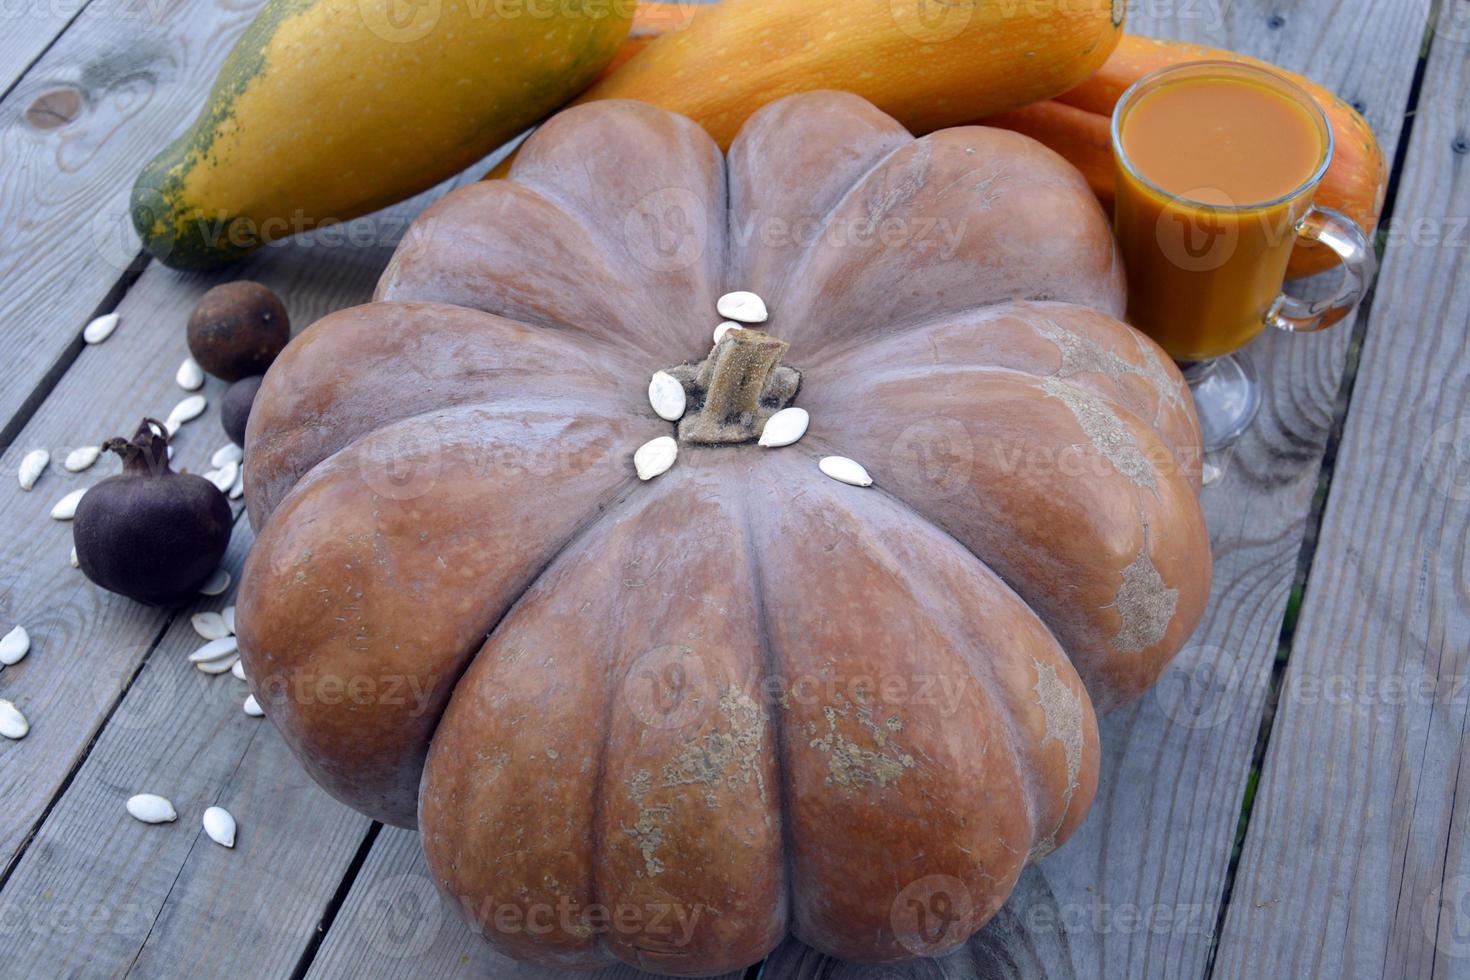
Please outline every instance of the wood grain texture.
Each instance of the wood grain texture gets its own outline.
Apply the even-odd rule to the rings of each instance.
[[[840,978],[958,976],[1098,977],[1203,976],[1208,960],[1258,725],[1350,340],[1350,322],[1318,336],[1265,335],[1250,346],[1250,355],[1261,373],[1266,402],[1251,432],[1228,454],[1216,460],[1226,475],[1203,495],[1215,559],[1213,590],[1205,622],[1151,694],[1102,721],[1103,764],[1097,800],[1078,834],[1055,854],[1027,870],[1006,908],[965,949],[946,959],[867,969],[822,958],[791,940],[768,958],[762,976]],[[1129,30],[1223,46],[1272,60],[1325,84],[1364,110],[1384,147],[1391,152],[1397,141],[1428,7],[1420,1],[1387,3],[1346,0],[1281,9],[1270,3],[1136,5]]]
[[[428,869],[417,832],[384,827],[305,977],[311,979],[370,976],[377,980],[434,980],[438,978],[493,977],[497,980],[547,980],[564,977],[583,977],[593,980],[651,980],[652,975],[625,966],[593,971],[568,972],[518,963],[494,952],[485,941],[473,933],[458,909],[441,896]],[[719,980],[737,980],[742,974],[733,972]]]
[[[1470,976],[1470,856],[1466,805],[1457,795],[1470,776],[1470,683],[1470,561],[1470,367],[1463,356],[1470,339],[1470,159],[1464,151],[1470,116],[1470,31],[1434,40],[1395,213],[1396,234],[1389,242],[1326,512],[1217,960],[1218,977],[1299,976],[1386,977]]]
[[[96,0],[0,103],[0,161],[0,283],[0,322],[5,323],[6,384],[0,387],[0,430],[4,430],[52,367],[75,350],[81,330],[140,252],[127,211],[129,188],[144,162],[187,124],[202,102],[225,55],[264,0]],[[52,107],[33,110],[38,99]]]
[[[151,654],[80,769],[0,893],[0,921],[19,927],[6,936],[7,975],[230,975],[246,959],[261,976],[287,975],[313,932],[314,924],[369,825],[314,787],[266,720],[247,717],[241,708],[247,686],[229,675],[207,676],[188,664],[187,654],[204,642],[181,615]],[[171,799],[180,817],[174,824],[148,826],[128,816],[124,803],[136,792],[153,792]],[[233,851],[214,844],[202,833],[201,814],[209,805],[222,805],[236,817],[240,829]],[[241,519],[224,566],[237,573],[253,537]],[[207,604],[218,608],[229,601],[228,594]],[[59,720],[37,715],[38,726]]]
[[[7,92],[11,87],[88,5],[91,0],[29,0],[23,3],[11,3],[0,9],[0,94]]]
[[[66,492],[95,483],[120,469],[116,460],[104,459],[84,474],[67,474],[59,463],[71,447],[130,432],[144,414],[162,418],[185,395],[172,378],[187,352],[183,329],[190,309],[208,287],[230,278],[252,278],[276,290],[286,304],[296,331],[332,310],[366,301],[408,218],[455,183],[451,181],[398,207],[326,234],[270,247],[227,274],[182,275],[154,264],[119,304],[120,325],[108,341],[85,349],[0,460],[7,478],[0,486],[0,526],[18,531],[0,539],[0,625],[25,624],[39,654],[0,672],[0,694],[47,724],[36,724],[24,743],[0,743],[0,789],[8,794],[8,805],[0,810],[0,868],[8,864],[59,789],[167,622],[167,611],[149,608],[99,590],[68,564],[71,525],[47,519],[52,504]],[[205,415],[185,425],[175,440],[174,468],[205,472],[211,453],[227,441],[219,422],[218,405],[226,386],[210,377],[202,390],[210,403]],[[13,477],[20,458],[32,448],[48,448],[54,460],[31,493],[20,491]],[[74,669],[78,659],[88,665],[86,672]]]

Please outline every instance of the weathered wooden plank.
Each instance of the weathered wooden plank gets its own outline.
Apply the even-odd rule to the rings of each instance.
[[[1432,49],[1396,209],[1397,233],[1390,240],[1321,533],[1218,955],[1216,975],[1224,977],[1292,976],[1391,977],[1470,976],[1470,937],[1463,918],[1470,889],[1467,807],[1457,799],[1460,782],[1470,776],[1466,677],[1470,666],[1470,592],[1467,585],[1466,543],[1470,538],[1470,367],[1463,356],[1470,339],[1470,229],[1470,168],[1464,147],[1470,121],[1470,34],[1438,34]]]
[[[90,0],[30,0],[24,3],[8,4],[0,10],[0,94],[6,93],[26,71],[73,21],[87,5]],[[47,106],[40,106],[37,111],[48,112]]]
[[[71,528],[45,518],[56,497],[115,472],[116,464],[101,463],[91,472],[75,476],[61,471],[59,460],[71,446],[125,430],[146,412],[161,417],[185,393],[174,386],[173,373],[186,353],[183,327],[191,307],[208,286],[235,277],[260,280],[282,295],[297,330],[328,312],[366,300],[407,223],[429,201],[472,176],[464,175],[384,213],[270,248],[229,273],[197,277],[151,265],[120,303],[120,329],[103,345],[85,348],[3,458],[8,481],[0,486],[0,526],[18,531],[0,540],[0,624],[24,622],[34,635],[36,652],[20,664],[0,672],[0,695],[14,699],[33,717],[33,731],[24,742],[0,744],[0,787],[8,802],[0,813],[0,868],[8,865],[52,805],[35,846],[52,839],[51,822],[86,805],[71,802],[92,767],[88,744],[105,721],[94,752],[112,743],[114,729],[138,701],[129,684],[168,621],[168,615],[97,590],[67,563]],[[231,798],[258,801],[263,813],[296,813],[291,820],[261,820],[254,829],[261,858],[224,885],[206,865],[176,864],[172,891],[161,893],[136,884],[150,880],[131,864],[157,860],[147,852],[120,853],[103,869],[79,863],[73,884],[84,889],[94,880],[133,881],[147,922],[144,933],[120,932],[110,949],[122,973],[134,956],[142,972],[178,974],[174,957],[217,959],[220,968],[200,975],[225,975],[233,957],[279,965],[262,975],[288,975],[314,936],[315,925],[346,870],[368,823],[318,792],[273,733],[252,745],[217,790]],[[211,452],[226,441],[216,411],[225,386],[210,378],[203,390],[212,403],[207,415],[185,426],[177,438],[176,468],[203,471]],[[36,446],[49,448],[57,461],[29,495],[16,488],[12,473],[21,453]],[[161,746],[133,746],[132,761],[169,768]],[[33,859],[30,851],[0,895],[0,909],[20,889]],[[83,756],[89,759],[58,801],[56,795]],[[76,954],[68,947],[45,955],[66,958]],[[22,909],[24,922],[45,910]],[[152,677],[152,659],[137,682]],[[275,778],[288,800],[276,800]]]
[[[1215,575],[1209,612],[1193,640],[1151,695],[1103,720],[1104,761],[1098,797],[1086,822],[1069,844],[1027,872],[1003,912],[964,949],[945,959],[871,969],[831,961],[790,940],[768,958],[763,976],[844,978],[995,975],[1041,977],[1202,976],[1206,968],[1265,694],[1345,363],[1351,326],[1346,323],[1315,337],[1267,335],[1249,351],[1261,374],[1267,398],[1255,427],[1222,463],[1226,476],[1203,494],[1214,549]],[[1282,8],[1259,0],[1221,5],[1202,3],[1134,4],[1131,31],[1199,41],[1264,57],[1315,78],[1362,107],[1388,152],[1396,145],[1428,9],[1420,0],[1392,3],[1345,0]]]
[[[59,462],[70,448],[131,430],[145,413],[162,418],[185,393],[172,381],[175,370],[187,353],[183,329],[189,310],[209,285],[236,276],[259,279],[280,293],[298,329],[332,310],[365,301],[409,216],[454,183],[449,182],[395,209],[361,220],[334,233],[270,248],[228,275],[184,275],[152,265],[120,303],[121,325],[108,342],[86,348],[0,460],[6,476],[0,487],[0,526],[11,532],[0,537],[0,625],[26,624],[38,650],[57,655],[32,657],[0,672],[0,693],[49,723],[36,726],[25,742],[0,744],[0,787],[8,802],[0,811],[0,868],[6,865],[39,819],[167,621],[166,614],[93,588],[69,563],[70,525],[46,518],[53,502],[71,489],[91,485],[118,468],[106,459],[84,474],[66,474]],[[176,439],[175,467],[202,473],[212,451],[226,441],[216,410],[225,385],[209,378],[203,391],[212,403],[206,415],[186,425]],[[35,447],[50,449],[54,462],[32,492],[20,492],[13,475],[21,455]]]
[[[576,974],[518,963],[495,953],[485,941],[473,933],[457,909],[440,895],[426,865],[418,833],[394,828],[383,829],[307,974],[307,979],[372,976],[376,980],[430,980],[453,977],[494,977],[498,980],[540,980],[578,975],[598,980],[635,980],[652,976],[626,966]],[[738,980],[740,972],[726,975],[722,980]]]
[[[247,717],[240,708],[247,686],[229,675],[206,676],[187,663],[186,654],[202,642],[182,615],[154,651],[0,894],[0,919],[7,927],[5,974],[17,976],[232,975],[244,961],[262,976],[287,976],[312,934],[319,914],[367,830],[368,822],[316,790],[267,721]],[[148,826],[130,818],[123,807],[129,795],[150,791],[171,798],[180,816],[176,824]],[[225,850],[202,834],[203,809],[216,804],[230,810],[241,826],[234,850]],[[241,519],[226,566],[237,572],[253,537]],[[35,655],[62,659],[66,653],[51,649]],[[38,727],[54,721],[38,712],[33,720]],[[222,597],[201,605],[217,608],[231,600]]]
[[[225,54],[264,0],[99,0],[84,10],[75,23],[0,103],[0,158],[5,164],[0,179],[0,319],[6,326],[6,384],[0,387],[0,431],[9,431],[16,415],[52,368],[75,352],[82,326],[107,298],[140,251],[126,212],[131,182],[148,158],[183,127],[198,109]],[[47,93],[56,104],[76,102],[75,116],[59,126],[54,114],[26,113],[27,108]]]

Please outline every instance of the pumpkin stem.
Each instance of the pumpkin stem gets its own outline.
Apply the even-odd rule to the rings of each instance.
[[[155,476],[170,473],[167,451],[168,441],[167,429],[164,423],[146,417],[140,424],[131,440],[115,437],[103,442],[102,449],[118,454],[123,459],[123,473],[134,476]]]
[[[683,384],[690,398],[690,407],[679,424],[678,435],[684,443],[713,444],[739,443],[756,440],[768,417],[790,403],[800,385],[801,373],[779,363],[789,344],[758,329],[744,328],[729,330],[704,361],[671,369],[669,373]]]

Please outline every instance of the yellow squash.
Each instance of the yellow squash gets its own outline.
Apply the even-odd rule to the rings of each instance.
[[[462,170],[572,97],[594,79],[624,40],[634,7],[630,0],[270,0],[230,54],[198,120],[144,169],[132,190],[132,218],[146,248],[165,263],[182,268],[207,268],[232,260],[271,240],[355,217],[412,195]]]

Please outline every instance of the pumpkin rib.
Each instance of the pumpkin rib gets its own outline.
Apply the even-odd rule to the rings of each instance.
[[[476,182],[453,190],[418,215],[379,280],[373,300],[431,302],[484,312],[517,322],[626,346],[652,358],[661,352],[646,333],[648,297],[628,283],[585,227],[571,215],[526,185],[513,181]],[[523,291],[540,287],[542,293],[527,296]]]
[[[508,179],[542,196],[580,225],[626,282],[643,283],[661,296],[661,345],[697,353],[708,337],[705,322],[719,295],[727,263],[724,215],[729,211],[725,158],[705,131],[691,121],[638,102],[609,99],[605,108],[571,107],[535,131],[515,159]],[[636,173],[629,173],[618,164],[635,146],[646,158]]]
[[[859,341],[943,314],[1014,301],[1018,296],[1084,305],[1115,317],[1122,314],[1125,287],[1111,230],[1087,183],[1059,155],[1028,137],[1002,129],[967,127],[934,133],[903,144],[843,195],[827,222],[855,238],[816,241],[800,255],[791,281],[801,283],[774,308],[771,328],[804,357],[823,357],[838,344]],[[1016,235],[1016,227],[1072,227],[1072,235],[1049,239],[1051,250],[1039,254],[1035,235]],[[887,227],[902,247],[862,230]]]
[[[733,934],[762,941],[743,963],[770,950],[784,933],[784,923],[765,919],[766,895],[740,892],[744,905],[721,901],[721,889],[759,884],[761,877],[709,878],[699,852],[730,825],[732,807],[745,798],[744,826],[757,827],[770,810],[766,796],[758,803],[748,782],[738,786],[738,757],[712,764],[689,731],[712,731],[729,690],[750,691],[746,638],[754,635],[744,613],[752,596],[734,584],[710,592],[745,596],[737,611],[686,585],[691,574],[716,572],[724,560],[707,548],[694,555],[681,551],[682,540],[648,531],[716,507],[734,532],[738,515],[689,468],[641,489],[567,548],[497,625],[456,690],[436,734],[425,770],[421,812],[430,869],[448,892],[472,901],[485,894],[501,901],[545,903],[565,894],[563,876],[546,885],[543,867],[566,858],[560,849],[548,854],[527,834],[551,820],[558,835],[575,820],[579,862],[595,874],[575,903],[599,901],[610,908],[642,907],[645,901],[677,901],[687,908],[704,904],[739,919]],[[499,932],[487,921],[484,935],[506,953],[565,966],[570,948],[596,949],[622,962],[667,969],[681,950],[659,947],[656,935],[581,936],[563,932],[542,940]],[[630,682],[638,669],[662,677],[665,661],[649,643],[682,644],[686,628],[697,631],[695,670],[674,706],[662,706]],[[588,714],[559,693],[565,688],[615,709],[602,724],[622,748],[616,780],[608,755],[594,777],[576,763],[595,739],[580,737]],[[721,972],[744,953],[729,929],[702,933],[684,955],[720,955],[726,959],[696,960],[675,972]],[[680,756],[671,746],[689,749],[685,763],[697,767],[671,781],[666,765]],[[480,849],[499,854],[525,840],[506,867],[478,860]],[[571,806],[567,793],[597,798],[595,819]],[[536,772],[521,751],[543,758],[542,746],[558,749],[557,758]],[[665,763],[663,777],[644,775],[637,796],[629,772]],[[750,863],[724,848],[725,865],[741,871]],[[622,875],[615,869],[631,860],[649,875]],[[661,824],[657,815],[676,802],[690,812],[666,814]],[[755,763],[773,767],[768,742]],[[491,768],[517,782],[512,786],[489,778]],[[706,808],[701,795],[719,796],[719,806]],[[725,637],[717,632],[726,622],[736,628]],[[662,836],[664,826],[685,832]]]
[[[755,248],[756,236],[768,230],[767,217],[779,216],[784,226],[824,228],[845,194],[897,149],[915,138],[906,128],[867,101],[849,93],[826,90],[774,101],[756,111],[731,144],[726,163],[729,237],[727,281],[735,288],[748,288],[775,301],[785,295],[796,265],[783,254],[794,251],[797,260],[804,250],[797,241],[778,247],[765,241]],[[794,166],[809,174],[808,182],[790,187],[784,177]]]
[[[896,155],[914,142],[916,138],[900,125],[908,139],[900,140],[893,146],[879,155],[851,180],[845,188],[834,196],[829,207],[823,211],[817,223],[819,228],[825,230],[850,196]],[[845,98],[858,98],[849,94],[827,90],[817,90],[813,92],[799,94],[765,106],[752,117],[752,122],[768,114],[774,115],[777,107],[801,109],[804,104],[820,104],[817,100],[833,95]],[[813,251],[812,246],[800,249],[783,282],[783,286],[799,280]],[[778,312],[783,303],[778,298],[772,305]],[[737,140],[745,134],[746,124]],[[774,298],[781,294],[770,294]],[[730,169],[727,165],[727,175]]]
[[[1087,397],[1071,404],[1062,399],[1083,390],[1062,380],[997,371],[991,377],[1005,386],[997,392],[974,384],[946,389],[936,372],[924,376],[924,385],[874,384],[859,391],[828,383],[819,372],[807,372],[803,400],[815,421],[806,438],[824,440],[863,462],[878,483],[886,485],[920,517],[948,531],[1026,600],[1062,641],[1100,713],[1131,700],[1149,686],[1202,615],[1209,589],[1209,574],[1196,568],[1198,555],[1209,555],[1208,537],[1192,486],[1182,469],[1154,469],[1148,461],[1173,455],[1156,429],[1123,407],[1108,425],[1118,425],[1134,439],[1146,432],[1155,441],[1120,456],[1107,431],[1036,444],[1041,457],[1032,464],[1034,434],[1048,430],[1035,413],[1072,433],[1083,426],[1076,414],[1091,415]],[[1156,555],[1145,534],[1150,521],[1173,515],[1182,549]],[[926,475],[923,452],[958,441],[959,470]],[[1117,588],[1094,606],[1079,606],[1078,586],[1047,598],[1054,582],[1103,583]],[[1065,463],[1073,445],[1088,445],[1091,437],[1101,440],[1078,459],[1106,461],[1106,470],[1087,467],[1073,474]],[[1003,446],[987,441],[997,425],[1019,449],[1007,463]],[[1120,597],[1127,600],[1115,629],[1097,622]],[[1030,511],[1019,510],[1015,499],[1024,490],[1030,493]],[[985,373],[956,370],[946,376],[962,381]],[[893,399],[902,391],[908,411],[895,412]],[[1124,653],[1117,638],[1145,643]],[[1101,427],[1105,417],[1093,416],[1088,424]],[[866,424],[843,425],[841,420],[859,418]],[[1083,534],[1096,551],[1082,551]],[[1127,517],[1118,493],[1127,493]],[[1001,423],[996,405],[1008,412]]]
[[[783,931],[790,932],[796,901],[795,891],[797,878],[794,858],[793,831],[788,815],[794,812],[795,791],[791,782],[790,767],[783,762],[790,747],[789,735],[779,707],[766,698],[763,702],[771,734],[772,754],[776,762],[778,803],[777,817],[780,822],[780,839],[784,902]],[[766,678],[779,677],[778,671],[780,660],[771,638],[771,622],[766,581],[760,560],[751,501],[747,495],[742,502],[742,516],[745,539],[745,557],[753,587],[753,597],[761,648],[761,666]]]
[[[419,767],[447,696],[490,630],[565,543],[636,485],[621,456],[600,447],[634,442],[642,420],[575,414],[579,409],[562,401],[532,424],[527,412],[469,406],[432,413],[374,431],[316,467],[293,489],[264,528],[248,558],[239,595],[241,651],[258,697],[316,778],[339,799],[389,824],[414,826]],[[562,462],[540,481],[535,496],[506,490],[521,472],[540,463],[527,442],[539,436],[539,440],[584,448],[579,470]],[[370,709],[326,703],[318,693],[321,677],[360,678]],[[403,454],[394,440],[402,433],[421,433],[435,414],[442,421],[440,448],[419,456]],[[382,479],[377,446],[388,446],[394,460],[412,465],[406,484]],[[514,434],[498,441],[468,427],[477,417],[487,429]],[[452,534],[422,542],[418,528],[454,528]],[[322,603],[347,595],[335,616],[321,616]],[[454,452],[460,444],[480,454],[473,459]]]
[[[1004,694],[983,684],[983,660],[965,651],[971,637],[932,617],[913,584],[949,561],[965,572],[976,599],[988,594],[1009,604],[1003,607],[1033,623],[1065,671],[1065,656],[1028,608],[956,542],[884,495],[845,487],[808,473],[797,459],[775,460],[757,481],[763,500],[787,502],[787,510],[762,505],[758,554],[778,585],[767,593],[784,603],[770,636],[785,681],[822,676],[848,685],[814,703],[794,689],[783,705],[794,723],[806,720],[810,742],[781,759],[788,777],[805,787],[788,816],[794,827],[793,861],[801,871],[792,910],[793,933],[826,953],[867,963],[912,955],[893,934],[892,906],[912,880],[940,874],[959,876],[976,901],[946,938],[946,947],[965,940],[996,908],[1025,863],[1026,850],[1041,839],[1027,801],[1026,768],[1008,735],[1009,712],[999,703]],[[864,687],[878,699],[862,698],[858,679],[917,681],[938,675],[959,683],[954,715],[916,699],[893,707],[883,688]],[[797,612],[788,596],[791,583],[806,577],[817,563],[825,570],[826,590],[840,602]],[[900,844],[905,826],[948,827],[953,847],[906,860],[917,844]],[[817,551],[821,561],[776,546],[812,521],[838,540]],[[978,757],[957,743],[953,732],[971,721],[986,752]],[[901,536],[913,554],[900,561],[884,534]],[[891,715],[902,720],[896,730],[883,724]],[[860,594],[846,587],[860,581],[867,587]],[[904,620],[888,619],[896,609],[906,610]],[[879,515],[903,516],[890,524]],[[822,673],[829,662],[836,676]]]
[[[1055,645],[1058,663],[1050,666],[1063,666],[1075,672],[1067,652],[1038,613],[1006,580],[942,526],[929,521],[893,493],[880,489],[881,494],[920,523],[933,529],[976,563],[983,577],[992,577],[1005,592],[1034,617],[1041,632]],[[1046,844],[1051,848],[1056,847],[1055,835],[1065,823],[1071,808],[1071,799],[1062,808],[1062,816],[1049,833],[1043,834],[1041,790],[1034,780],[1021,780],[1031,827],[1033,850]],[[1023,761],[1027,756],[1020,730],[1020,723],[1009,704],[1000,704],[998,712],[1013,764],[1018,771],[1024,770]],[[1000,687],[1002,682],[995,663],[978,656],[964,656],[973,679],[987,690]],[[930,611],[947,610],[947,603],[936,587],[922,578],[912,584],[916,599],[923,599],[922,607]],[[946,632],[968,639],[963,622],[948,616]],[[878,539],[876,543],[884,552],[890,566],[898,573],[905,565]],[[973,646],[956,642],[955,647],[962,654],[973,654]],[[1080,697],[1087,698],[1085,688]]]
[[[910,574],[907,566],[878,535],[874,534],[867,543],[896,583],[912,594],[916,606],[935,614],[947,608],[949,597],[943,596],[924,578]],[[1020,605],[1031,611],[1031,605],[978,555],[944,527],[930,520],[893,492],[876,484],[869,488],[905,514],[918,526],[930,529],[976,563],[982,577],[991,576]],[[994,714],[1002,720],[1002,730],[1013,768],[1020,771],[1022,757],[1017,720],[1008,709],[1003,707]],[[973,681],[982,682],[977,672],[985,673],[981,689],[989,689],[999,682],[993,665],[978,657],[961,656]],[[1020,780],[1024,793],[1033,841],[1040,839],[1039,803],[1034,784]],[[946,617],[941,633],[952,640],[959,640],[964,633],[957,621]],[[1070,659],[1044,622],[1037,617],[1043,632],[1056,644],[1060,658],[1070,666]],[[828,455],[841,453],[840,447],[822,444],[819,439],[813,439],[814,446],[822,449]],[[954,650],[959,653],[969,652],[966,644],[954,641]]]
[[[1173,468],[1187,476],[1192,484],[1196,483],[1197,463],[1192,469],[1181,455],[1181,451],[1172,439],[1153,422],[1140,415],[1136,406],[1099,386],[1078,383],[1073,377],[1054,374],[1037,374],[1021,369],[992,364],[950,365],[936,365],[927,369],[919,366],[890,364],[865,374],[865,380],[871,383],[891,384],[905,382],[930,383],[938,376],[990,375],[1019,379],[1033,386],[1050,380],[1073,390],[1080,397],[1095,397],[1107,403],[1110,408],[1127,413],[1138,426],[1155,432],[1168,450]]]
[[[1174,362],[1149,338],[1094,309],[1066,303],[1040,303],[1028,300],[983,306],[935,316],[908,327],[895,327],[891,335],[876,340],[857,340],[829,352],[822,369],[839,372],[846,368],[865,371],[869,363],[882,366],[868,373],[868,381],[944,366],[974,370],[1009,369],[993,358],[1004,357],[1014,362],[1008,368],[1039,380],[1052,376],[1077,385],[1106,401],[1127,408],[1143,419],[1141,408],[1125,389],[1124,378],[1147,383],[1156,402],[1150,424],[1162,435],[1197,490],[1200,485],[1200,453],[1184,451],[1199,444],[1199,426],[1186,385]],[[1023,327],[1028,339],[1039,337],[1058,360],[1058,367],[1049,371],[1022,366],[1031,356],[1025,344],[1011,337],[967,344],[962,331],[995,333],[1011,321]],[[1107,327],[1120,339],[1127,338],[1140,364],[1098,341],[1092,332],[1078,323],[1079,319]],[[1108,385],[1093,383],[1091,377],[1107,377]],[[940,349],[940,343],[958,348],[950,353]],[[1049,333],[1031,318],[1041,317]]]
[[[612,406],[623,400],[630,415],[647,409],[624,389],[621,376],[634,369],[632,359],[616,348],[596,341],[574,343],[565,331],[548,331],[469,308],[439,304],[383,303],[334,312],[309,326],[268,371],[247,435],[246,502],[253,528],[259,529],[294,484],[318,464],[360,436],[394,422],[449,407],[494,402],[497,389],[533,382],[548,395],[560,392],[565,400]],[[358,370],[343,372],[342,363],[351,362]]]

